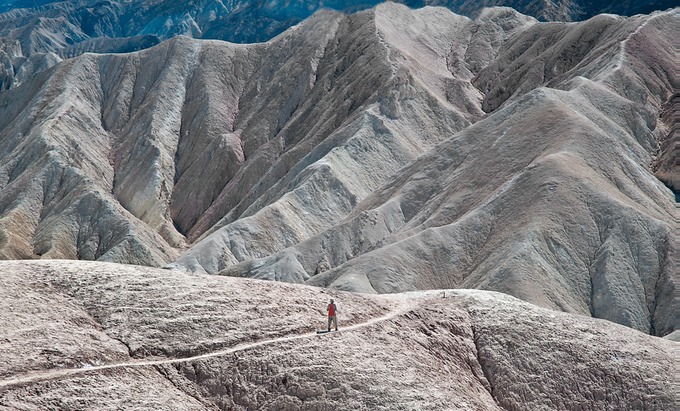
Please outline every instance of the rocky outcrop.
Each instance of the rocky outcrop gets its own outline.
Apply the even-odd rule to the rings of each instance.
[[[653,337],[610,322],[543,309],[499,293],[470,290],[444,290],[381,296],[364,295],[297,285],[175,272],[114,264],[72,261],[36,261],[32,262],[1,262],[0,317],[5,326],[0,342],[0,406],[4,409],[100,408],[185,409],[369,409],[383,410],[406,409],[550,410],[671,409],[677,398],[672,378],[677,342]],[[313,331],[325,325],[324,307],[330,296],[338,303],[341,332],[319,336]]]

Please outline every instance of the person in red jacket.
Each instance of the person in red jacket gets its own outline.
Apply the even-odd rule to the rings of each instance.
[[[331,324],[333,324],[335,328],[335,331],[338,331],[337,320],[336,313],[337,315],[337,309],[333,299],[331,299],[330,302],[327,307],[328,317],[328,330],[330,333],[331,329]]]

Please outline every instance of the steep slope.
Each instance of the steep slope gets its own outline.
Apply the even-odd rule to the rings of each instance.
[[[671,43],[674,12],[627,19],[603,16],[576,25],[536,24],[512,37],[491,64],[486,64],[473,81],[485,94],[482,108],[491,112],[489,116],[444,142],[415,161],[359,204],[342,223],[307,241],[265,258],[245,262],[225,270],[223,274],[299,282],[357,291],[380,293],[432,288],[467,287],[502,291],[546,307],[605,318],[652,334],[665,335],[677,328],[673,253],[677,246],[673,234],[675,208],[672,194],[651,173],[654,152],[668,132],[667,125],[657,117],[673,93],[676,75],[672,66]],[[204,245],[211,247],[210,237],[184,254],[177,262],[193,269]]]
[[[680,203],[680,95],[677,91],[680,87],[677,81],[674,88],[676,91],[669,99],[664,106],[661,115],[661,119],[664,123],[668,131],[665,137],[660,140],[659,148],[654,165],[655,175],[669,187],[674,191],[676,198],[676,203]],[[680,22],[676,21],[677,31],[680,31]]]
[[[3,157],[1,193],[3,232],[12,237],[1,245],[6,258],[26,258],[42,255],[64,258],[105,259],[161,265],[176,253],[170,246],[180,245],[182,238],[164,217],[168,213],[166,204],[158,203],[167,199],[165,179],[174,180],[175,149],[169,156],[167,147],[179,134],[179,125],[184,95],[180,95],[174,86],[179,81],[184,83],[191,69],[187,57],[193,65],[200,51],[196,46],[181,39],[144,53],[126,57],[86,55],[58,66],[30,84],[0,95],[1,103],[12,115],[3,116],[1,147]],[[143,180],[136,195],[129,194],[132,181],[130,173]],[[227,53],[214,53],[228,62],[233,49],[226,45]],[[146,168],[130,167],[130,161],[148,161]],[[213,61],[215,65],[226,66],[225,61]],[[111,75],[99,73],[111,70]],[[210,45],[203,53],[210,53]]]
[[[332,409],[531,410],[671,409],[677,399],[672,376],[678,343],[646,335],[610,322],[545,310],[502,294],[469,290],[450,290],[383,296],[363,295],[303,286],[173,272],[105,263],[40,261],[36,262],[2,262],[0,317],[5,325],[0,343],[0,357],[5,365],[0,375],[0,409],[108,408],[183,409]],[[323,307],[330,296],[338,302],[341,332],[319,336],[313,331],[324,323]]]
[[[429,147],[482,117],[479,92],[470,85],[471,73],[463,68],[456,78],[447,69],[446,57],[459,34],[469,34],[476,25],[443,9],[428,9],[404,15],[420,28],[407,34],[415,43],[406,52],[385,44],[375,24],[393,8],[347,16],[325,12],[267,44],[243,46],[178,38],[142,52],[123,55],[85,55],[63,63],[28,84],[0,94],[5,114],[0,128],[3,159],[0,202],[6,240],[0,246],[5,258],[47,257],[93,259],[159,265],[174,258],[174,249],[224,225],[223,233],[243,239],[225,243],[229,258],[221,258],[212,272],[242,260],[267,255],[317,234],[348,214],[356,204],[393,173]],[[92,218],[80,204],[87,197],[104,208]],[[428,45],[430,51],[412,58],[407,53],[417,45]],[[429,21],[439,23],[431,28],[432,40],[419,37]],[[515,14],[508,30],[531,21]],[[437,60],[437,66],[422,67],[424,59]],[[128,239],[136,243],[111,252]],[[494,49],[484,40],[485,51]],[[496,27],[493,18],[485,25]]]
[[[301,241],[338,222],[383,181],[427,148],[483,117],[479,105],[482,95],[469,83],[473,75],[462,63],[451,72],[449,53],[466,54],[466,41],[479,41],[481,65],[494,49],[491,39],[471,33],[498,30],[499,21],[507,22],[506,34],[534,21],[512,12],[500,12],[492,18],[475,23],[442,9],[409,10],[400,6],[381,6],[374,11],[355,15],[345,21],[363,21],[362,32],[350,26],[352,37],[371,42],[360,47],[352,43],[324,52],[342,69],[338,82],[331,79],[339,74],[337,69],[317,78],[317,86],[291,123],[292,127],[307,127],[299,136],[310,136],[300,140],[294,150],[287,149],[242,201],[231,193],[251,188],[242,182],[237,186],[228,188],[206,214],[209,219],[215,212],[226,217],[213,226],[198,221],[196,227],[209,235],[181,258],[178,263],[191,269],[213,273],[238,262],[264,256]],[[343,122],[326,120],[350,109]],[[282,129],[283,145],[291,132],[287,127]],[[395,30],[396,27],[411,27],[411,30]],[[311,129],[305,124],[313,120]],[[249,175],[247,165],[243,174]],[[229,207],[221,210],[223,202]]]

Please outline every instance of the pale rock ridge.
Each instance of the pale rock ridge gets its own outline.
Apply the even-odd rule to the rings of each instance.
[[[0,89],[8,89],[19,85],[34,74],[55,64],[63,57],[74,57],[85,52],[120,53],[135,51],[153,46],[160,41],[180,35],[196,38],[225,40],[240,43],[249,43],[267,41],[325,7],[350,13],[385,3],[380,0],[347,1],[337,0],[308,0],[295,2],[196,0],[190,2],[146,0],[112,1],[81,0],[43,4],[33,1],[13,2],[9,0],[0,5],[0,28],[0,42],[18,46],[18,52],[9,52],[0,46]],[[657,0],[653,2],[615,1],[555,0],[544,1],[524,0],[451,1],[447,0],[399,0],[410,7],[441,6],[475,19],[485,13],[488,7],[501,6],[513,7],[521,13],[535,17],[543,21],[578,21],[603,13],[632,15],[667,9],[674,6],[672,0]]]
[[[345,20],[350,24],[361,24],[365,31],[352,30],[352,37],[372,42],[361,47],[351,43],[335,51],[341,63],[358,58],[348,51],[359,48],[362,53],[355,64],[334,83],[331,71],[317,78],[318,88],[312,91],[311,104],[301,107],[303,118],[316,116],[305,114],[306,110],[319,110],[321,98],[330,99],[330,108],[361,104],[356,112],[352,111],[350,120],[331,133],[323,142],[316,142],[316,148],[291,167],[280,164],[298,158],[300,149],[284,154],[282,158],[246,197],[246,209],[240,204],[230,210],[226,218],[211,229],[208,236],[187,252],[174,264],[212,273],[241,261],[261,257],[304,240],[339,221],[376,187],[427,148],[467,126],[484,115],[478,106],[482,95],[468,82],[473,75],[466,69],[460,69],[455,78],[449,69],[452,47],[461,55],[466,41],[476,33],[477,42],[488,50],[494,47],[485,43],[483,33],[487,26],[498,29],[494,16],[489,16],[479,24],[440,8],[428,8],[412,11],[401,5],[380,5],[373,11],[350,16]],[[357,103],[335,97],[335,90],[353,94],[367,89],[376,91],[367,100],[360,97]],[[525,23],[525,18],[514,12],[514,21],[504,13],[498,13],[508,31]],[[315,137],[310,143],[318,141],[319,128],[308,133]],[[362,83],[343,84],[347,80],[364,79]],[[411,31],[395,31],[395,27],[412,27]],[[248,187],[241,183],[235,188],[241,190]],[[375,65],[387,59],[388,65]],[[378,57],[369,58],[370,53],[378,53]],[[333,56],[332,51],[326,50],[326,56]],[[252,195],[258,199],[250,204]],[[462,38],[463,45],[456,43]]]
[[[624,45],[627,52],[624,56],[647,83],[648,87],[656,92],[661,100],[661,106],[654,100],[645,103],[648,105],[656,103],[653,107],[654,112],[659,112],[657,125],[662,133],[657,139],[654,167],[655,175],[675,192],[677,204],[680,198],[680,136],[678,132],[678,118],[680,110],[678,103],[678,90],[680,90],[680,74],[677,69],[665,71],[658,65],[646,65],[644,56],[654,53],[654,61],[673,61],[678,59],[678,48],[657,35],[659,30],[665,30],[675,33],[680,32],[680,20],[675,12],[675,18],[669,18],[663,13],[656,13],[656,18],[648,20],[645,25],[640,27],[635,36],[631,36]],[[665,42],[669,47],[648,49],[647,44]],[[663,83],[654,80],[659,77],[655,73],[662,73],[665,78]],[[632,98],[639,94],[636,89],[632,88],[630,94]],[[670,85],[670,90],[666,89],[666,84]],[[624,77],[626,73],[618,73]],[[623,84],[630,85],[629,81]]]
[[[672,91],[672,68],[662,52],[670,49],[671,34],[665,29],[674,19],[673,12],[627,19],[601,17],[575,25],[534,25],[514,37],[495,59],[533,70],[530,61],[543,67],[543,55],[559,55],[588,31],[603,33],[579,55],[584,60],[559,63],[547,79],[533,80],[518,75],[521,87],[512,82],[513,75],[496,77],[487,84],[506,84],[512,97],[489,100],[497,111],[426,153],[360,203],[341,224],[296,246],[266,258],[245,262],[225,270],[224,274],[295,281],[312,277],[306,283],[357,291],[386,293],[413,289],[459,287],[482,288],[505,292],[546,307],[605,318],[657,335],[665,335],[677,328],[675,285],[673,277],[673,198],[650,172],[653,151],[665,130],[655,116]],[[546,51],[531,41],[541,27],[564,38]],[[626,58],[612,68],[609,51],[615,44],[626,49]],[[477,84],[497,67],[491,64],[476,77]],[[533,89],[544,80],[554,88]],[[535,51],[527,52],[522,44],[534,44]]]
[[[0,106],[9,107],[11,101],[15,114],[3,122],[2,152],[9,161],[2,165],[3,180],[0,201],[3,205],[2,223],[4,227],[3,255],[7,258],[29,258],[39,255],[67,258],[108,259],[127,259],[131,262],[161,262],[175,254],[169,247],[143,250],[139,246],[149,241],[156,241],[153,234],[141,224],[134,222],[109,194],[112,188],[113,170],[108,164],[109,135],[99,124],[99,107],[90,103],[100,98],[99,79],[82,73],[95,72],[96,62],[93,56],[84,56],[80,59],[68,62],[31,83],[21,88],[21,93],[2,93]],[[88,129],[87,137],[83,140],[73,139],[72,130]],[[94,217],[101,213],[101,219]]]
[[[91,142],[96,155],[84,157],[98,164],[112,164],[115,177],[109,174],[105,181],[95,181],[95,185],[113,193],[123,206],[150,228],[162,235],[169,245],[180,246],[184,237],[174,229],[174,223],[182,231],[187,230],[215,199],[224,185],[234,176],[247,155],[257,157],[252,153],[262,144],[273,137],[273,133],[247,133],[253,137],[241,142],[241,130],[234,127],[240,99],[257,60],[266,46],[233,46],[219,42],[199,44],[192,40],[180,38],[147,51],[124,56],[83,56],[54,71],[58,84],[65,78],[73,78],[93,92],[83,95],[65,90],[62,98],[84,99],[91,104],[79,117],[91,121],[95,130],[99,129],[103,139]],[[314,39],[309,32],[302,30],[292,34],[297,39],[288,46],[308,49],[299,43]],[[204,178],[211,190],[202,190],[189,181]],[[9,128],[21,121],[35,123],[36,118],[23,119],[18,112]],[[290,35],[271,42],[271,48],[281,47],[280,42],[291,42]],[[227,155],[224,161],[210,161],[218,147],[220,155]],[[100,73],[117,72],[116,76],[89,77],[87,73]],[[226,68],[235,70],[224,76],[215,78],[214,74]],[[86,174],[99,174],[97,167],[86,165]],[[167,206],[174,201],[171,196],[177,198],[175,204],[185,204],[172,210]],[[323,26],[326,20],[322,17],[309,25]],[[76,127],[62,135],[75,137]],[[7,99],[21,92],[13,90],[7,94]],[[148,263],[158,264],[160,260],[154,259]],[[207,163],[213,164],[212,168],[202,167]],[[45,111],[55,110],[49,104]],[[281,79],[285,69],[279,68]],[[24,134],[14,132],[19,139]],[[145,168],[140,170],[137,164],[142,164]],[[213,96],[203,99],[210,92]]]
[[[182,178],[189,168],[186,158],[187,147],[190,155],[194,145],[205,146],[208,142],[223,147],[225,155],[230,154],[221,135],[230,129],[228,110],[235,110],[238,104],[239,83],[225,84],[205,70],[232,69],[239,74],[250,71],[249,63],[232,65],[231,61],[245,59],[246,51],[218,45],[209,45],[205,48],[189,39],[182,39],[164,44],[156,52],[125,59],[114,56],[102,59],[100,66],[103,71],[121,73],[125,78],[113,78],[106,90],[113,97],[104,113],[104,119],[117,134],[112,159],[116,172],[114,194],[124,206],[153,229],[161,233],[169,244],[177,246],[183,242],[183,236],[176,231],[172,221],[173,213],[169,206],[177,194],[181,202],[191,194],[194,200],[186,205],[196,212],[204,211],[206,202],[211,201],[211,191],[189,194],[180,188],[188,186]],[[211,170],[217,178],[222,178],[233,165],[214,161]],[[220,91],[199,102],[195,94],[205,93],[206,82]],[[194,119],[200,111],[211,113],[203,117],[204,124]],[[194,171],[193,175],[198,179],[205,178],[210,186],[214,181]],[[194,159],[204,164],[206,160],[195,154]],[[158,60],[158,54],[165,54],[164,59]],[[207,151],[204,155],[212,155],[215,151]],[[238,160],[233,154],[227,159]],[[206,57],[215,54],[220,58]],[[175,186],[175,182],[179,182],[179,190]],[[198,134],[198,139],[192,133]]]

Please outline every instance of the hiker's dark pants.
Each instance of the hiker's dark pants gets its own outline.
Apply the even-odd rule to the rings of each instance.
[[[336,332],[338,329],[337,324],[337,320],[336,316],[328,316],[328,328],[329,332],[331,329],[331,324],[333,324]]]

